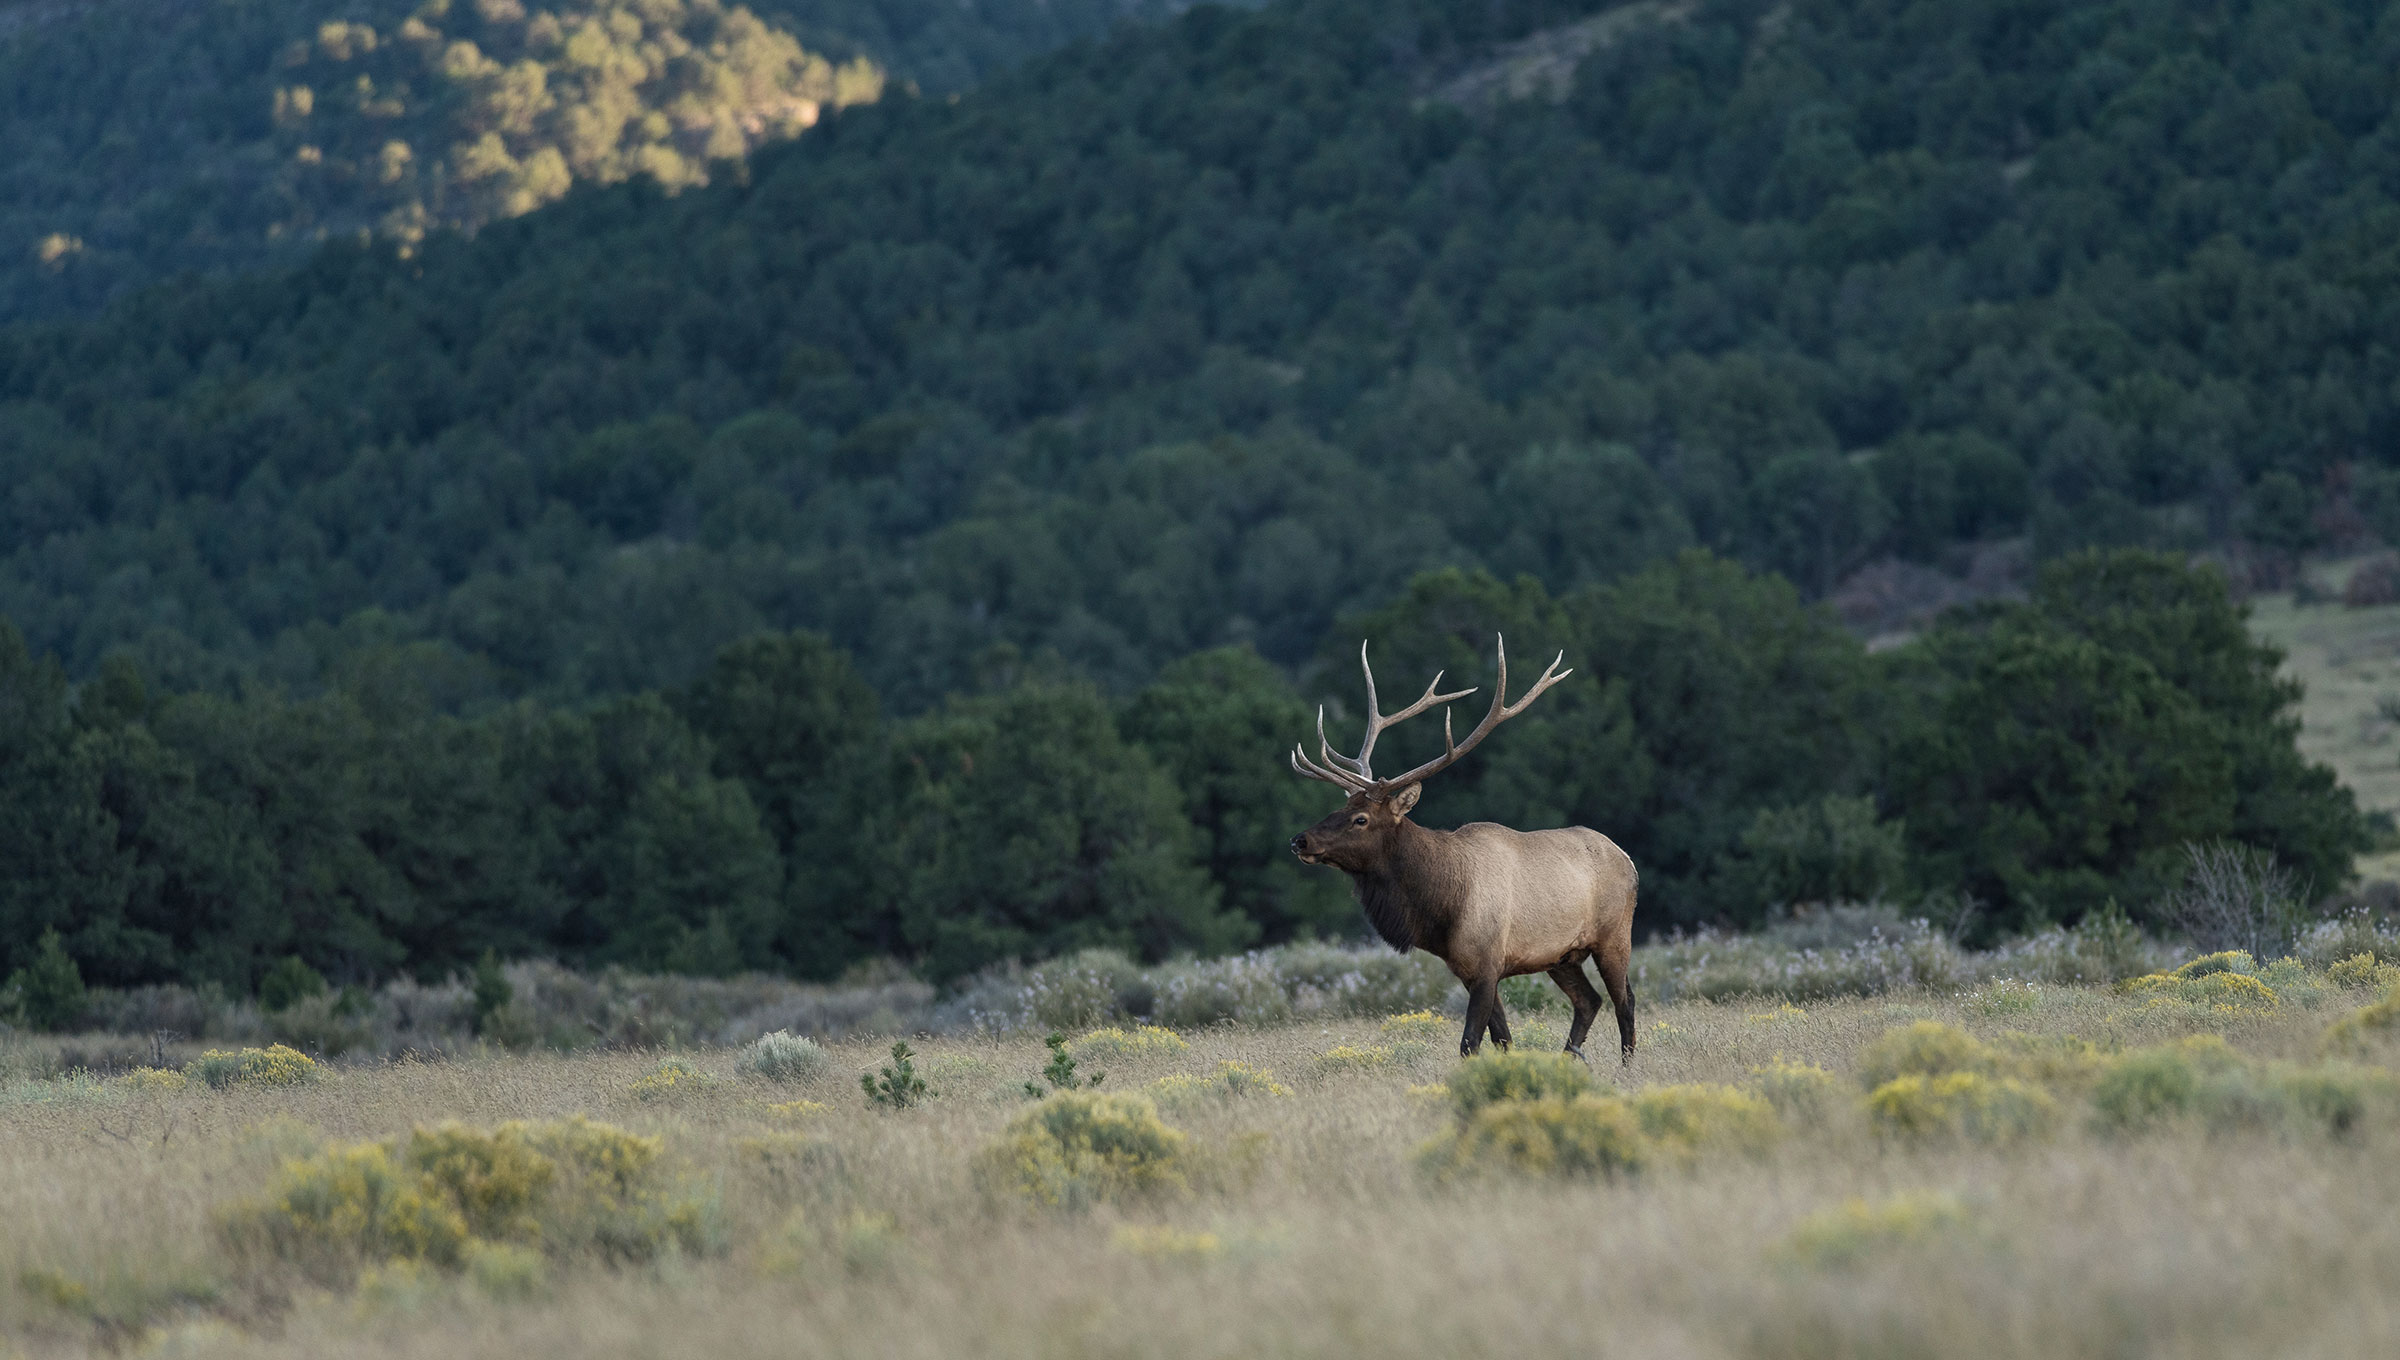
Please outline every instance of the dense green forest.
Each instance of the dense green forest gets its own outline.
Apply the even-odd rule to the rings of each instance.
[[[0,611],[17,629],[13,826],[76,890],[12,887],[0,948],[88,918],[95,972],[126,979],[184,967],[236,984],[293,947],[339,975],[444,967],[480,945],[710,968],[763,957],[812,976],[885,952],[945,977],[999,957],[1109,941],[1152,953],[1346,927],[1339,894],[1276,858],[1306,799],[1260,764],[1320,697],[1351,705],[1359,636],[1393,669],[1481,675],[1492,629],[1587,669],[1427,801],[1427,818],[1599,825],[1644,864],[1646,926],[1744,921],[1780,897],[1965,891],[1990,931],[2151,901],[2184,839],[2248,839],[2332,887],[2362,835],[2349,799],[2293,755],[2288,702],[2216,577],[2172,565],[2198,549],[2266,567],[2328,539],[2400,538],[2400,10],[2328,3],[1593,3],[1293,0],[1253,13],[1209,7],[1040,58],[963,96],[861,103],[674,196],[642,174],[461,235],[328,246],[293,271],[165,284],[82,319],[0,330]],[[1897,557],[1949,571],[1998,541],[2050,563],[2025,602],[1956,614],[1913,645],[1872,656],[1811,606],[1863,563]],[[1584,53],[1559,83],[1486,78],[1545,53]],[[182,931],[226,918],[222,962]],[[91,807],[53,835],[29,809]]]
[[[0,627],[0,968],[27,965],[53,930],[86,978],[118,984],[171,980],[247,989],[287,956],[343,981],[458,970],[484,951],[704,972],[770,967],[826,978],[865,958],[898,958],[945,982],[1001,962],[1107,945],[1151,958],[1359,930],[1340,874],[1293,864],[1283,843],[1332,801],[1272,758],[1310,730],[1310,710],[1284,675],[1243,646],[1186,656],[1121,703],[1055,666],[1016,665],[914,717],[890,713],[847,656],[817,634],[764,635],[727,647],[687,686],[562,710],[523,700],[470,718],[443,713],[408,642],[364,642],[318,697],[164,692],[119,655],[79,688]],[[1783,582],[1695,550],[1621,580],[1553,596],[1532,579],[1438,571],[1358,624],[1377,638],[1388,690],[1436,668],[1491,683],[1484,650],[1503,627],[1525,654],[1565,649],[1579,671],[1428,789],[1424,818],[1606,827],[1641,864],[1645,932],[1704,923],[1754,924],[1776,904],[1834,899],[1924,902],[1962,935],[1988,937],[2076,919],[2111,902],[2147,918],[2179,872],[2186,844],[2228,838],[2264,847],[2321,886],[2339,885],[2366,830],[2349,794],[2297,755],[2275,653],[2250,641],[2218,575],[2144,552],[2072,555],[2047,567],[2028,602],[1957,613],[1916,644],[1874,656]],[[1387,766],[1431,753],[1432,726],[1388,737]]]
[[[554,200],[574,182],[610,183],[640,174],[677,188],[732,172],[749,149],[810,127],[823,109],[875,99],[888,77],[913,90],[946,94],[1063,42],[1177,8],[1160,0],[768,0],[747,6],[704,0],[117,0],[86,5],[0,0],[0,320],[80,310],[179,270],[218,270],[295,262],[328,235],[372,231],[401,246],[438,227],[468,228]]]

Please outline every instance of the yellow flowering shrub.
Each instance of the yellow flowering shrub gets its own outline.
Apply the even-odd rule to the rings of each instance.
[[[1763,1150],[1779,1136],[1782,1127],[1773,1107],[1760,1095],[1730,1087],[1700,1084],[1651,1087],[1629,1096],[1578,1089],[1563,1094],[1539,1085],[1552,1077],[1547,1067],[1493,1068],[1476,1080],[1464,1101],[1456,1080],[1450,1088],[1456,1117],[1454,1130],[1420,1150],[1420,1164],[1437,1177],[1452,1178],[1494,1170],[1567,1177],[1628,1173],[1659,1165],[1686,1165],[1711,1152]],[[1494,1088],[1526,1090],[1528,1094],[1481,1099]]]
[[[1478,1106],[1453,1133],[1428,1145],[1421,1154],[1422,1165],[1436,1176],[1454,1178],[1498,1169],[1560,1178],[1636,1172],[1658,1160],[1662,1149],[1645,1131],[1632,1104],[1620,1098],[1587,1094],[1498,1100]]]
[[[1190,1044],[1172,1030],[1157,1026],[1144,1025],[1131,1029],[1108,1027],[1091,1031],[1073,1042],[1069,1047],[1077,1060],[1115,1062],[1150,1057],[1170,1057],[1190,1052]]]
[[[1643,1133],[1668,1154],[1687,1159],[1712,1151],[1760,1152],[1773,1144],[1782,1129],[1774,1107],[1761,1095],[1729,1086],[1706,1084],[1683,1084],[1647,1088],[1632,1096],[1632,1105]]]
[[[1571,1098],[1589,1092],[1595,1084],[1589,1069],[1584,1062],[1563,1053],[1486,1053],[1460,1062],[1447,1079],[1456,1111],[1462,1119],[1470,1118],[1485,1105],[1506,1101]]]
[[[1047,1206],[1082,1209],[1099,1202],[1176,1192],[1186,1187],[1187,1138],[1161,1120],[1152,1101],[1141,1096],[1085,1091],[1058,1091],[1012,1121],[1004,1135],[975,1157],[974,1176],[988,1193],[1019,1197]]]
[[[144,1067],[130,1070],[116,1080],[127,1089],[148,1093],[169,1093],[184,1090],[190,1082],[184,1072],[172,1069]]]
[[[2329,982],[2341,987],[2375,987],[2381,989],[2400,987],[2400,966],[2378,960],[2377,955],[2371,952],[2362,952],[2332,964],[2325,973]]]
[[[682,1058],[669,1057],[659,1061],[651,1071],[633,1082],[628,1088],[628,1093],[643,1101],[668,1100],[714,1090],[720,1083],[717,1077]]]
[[[2180,1003],[2233,1012],[2275,1009],[2281,1002],[2276,992],[2257,976],[2259,966],[2246,951],[2227,950],[2194,959],[2170,971],[2149,974],[2122,980],[2116,987],[2121,994],[2149,999],[2153,1003]]]
[[[2343,1017],[2328,1028],[2323,1040],[2324,1047],[2330,1052],[2345,1052],[2362,1050],[2379,1042],[2400,1038],[2400,984],[2395,984],[2381,1000],[2360,1008]]]
[[[2043,1133],[2055,1122],[2057,1103],[2048,1093],[2011,1077],[1996,1077],[1974,1071],[1954,1071],[1939,1076],[1901,1075],[1875,1088],[1866,1101],[1870,1118],[1881,1132],[1911,1137],[1962,1136],[1985,1142],[2008,1141]]]
[[[1277,1081],[1272,1071],[1233,1060],[1222,1060],[1212,1075],[1176,1074],[1155,1080],[1146,1088],[1151,1097],[1159,1103],[1172,1106],[1204,1099],[1239,1098],[1253,1096],[1289,1096],[1290,1089]]]
[[[274,1044],[265,1049],[244,1048],[236,1052],[209,1050],[184,1068],[184,1075],[219,1090],[239,1084],[277,1087],[304,1084],[317,1080],[321,1074],[320,1066],[303,1053],[281,1044]]]
[[[380,1263],[407,1262],[466,1272],[495,1293],[525,1292],[538,1283],[539,1271],[525,1253],[590,1254],[613,1260],[643,1260],[669,1247],[703,1253],[717,1246],[712,1202],[679,1192],[660,1172],[663,1143],[578,1117],[539,1124],[512,1122],[486,1131],[455,1124],[417,1130],[395,1142],[329,1143],[285,1162],[262,1197],[236,1206],[223,1222],[233,1243],[293,1261],[314,1276],[337,1277]]]
[[[1379,1032],[1386,1039],[1425,1041],[1429,1043],[1449,1035],[1460,1023],[1427,1009],[1387,1017],[1380,1023]]]
[[[1404,1040],[1390,1045],[1340,1045],[1326,1051],[1317,1060],[1319,1067],[1328,1071],[1373,1069],[1413,1062],[1427,1053],[1428,1045],[1422,1040]]]
[[[1831,1072],[1821,1066],[1788,1062],[1779,1055],[1765,1066],[1751,1068],[1752,1084],[1771,1107],[1782,1117],[1803,1124],[1822,1123],[1838,1106],[1842,1085]]]

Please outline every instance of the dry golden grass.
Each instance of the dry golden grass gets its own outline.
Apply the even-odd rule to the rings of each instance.
[[[2350,608],[2338,603],[2295,604],[2290,594],[2256,596],[2250,601],[2252,634],[2286,651],[2285,673],[2306,687],[2299,709],[2303,727],[2297,744],[2307,759],[2330,766],[2366,809],[2400,813],[2400,725],[2386,708],[2400,708],[2400,605]],[[2370,879],[2400,880],[2400,850],[2361,858],[2360,872]],[[2336,594],[2352,563],[2323,567],[2321,588]]]
[[[1727,1153],[1618,1180],[1433,1179],[1417,1151],[1450,1127],[1451,1039],[1404,1047],[1374,1021],[1186,1033],[1188,1045],[1113,1053],[1103,1091],[1133,1093],[1166,1076],[1215,1074],[1226,1060],[1270,1070],[1289,1093],[1180,1099],[1161,1111],[1187,1138],[1189,1188],[1071,1213],[986,1197],[972,1165],[1027,1106],[1021,1087],[1048,1059],[1038,1039],[916,1041],[935,1099],[903,1113],[869,1108],[856,1077],[887,1060],[876,1044],[831,1044],[829,1071],[805,1083],[742,1076],[729,1049],[680,1055],[721,1080],[643,1099],[632,1091],[662,1055],[505,1056],[331,1070],[309,1086],[166,1090],[26,1084],[0,1093],[0,1354],[492,1356],[816,1355],[1396,1356],[1614,1351],[1673,1356],[2391,1355],[2400,1348],[2400,1133],[2380,1121],[2343,1137],[2278,1131],[2105,1133],[2071,1113],[2045,1138],[1997,1144],[1883,1139],[1861,1110],[1860,1054],[1889,1027],[1936,1018],[1998,1043],[2009,1032],[2085,1038],[2108,1052],[2211,1031],[2250,1057],[2312,1063],[2328,1024],[2374,997],[2365,988],[2325,989],[2319,1005],[2228,1012],[2091,989],[2044,987],[1892,1002],[1681,1004],[1648,1010],[1636,1066],[1595,1068],[1602,1092],[1688,1083],[1748,1084],[1777,1058],[1833,1072],[1839,1098],[1762,1154]],[[465,1277],[380,1271],[364,1289],[310,1285],[292,1268],[228,1251],[219,1221],[270,1182],[282,1160],[329,1140],[389,1139],[419,1125],[557,1119],[578,1113],[663,1139],[680,1174],[716,1194],[722,1251],[623,1268],[556,1260],[526,1296],[499,1297]],[[1394,1050],[1375,1064],[1322,1060],[1343,1046]]]

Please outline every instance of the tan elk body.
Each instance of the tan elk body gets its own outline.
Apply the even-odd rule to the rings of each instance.
[[[1567,996],[1575,1014],[1565,1049],[1578,1055],[1600,1007],[1600,997],[1580,965],[1595,960],[1617,1017],[1623,1059],[1629,1062],[1635,1049],[1634,997],[1629,975],[1638,875],[1631,858],[1603,834],[1583,827],[1527,832],[1478,821],[1449,832],[1424,828],[1409,820],[1425,779],[1446,768],[1567,674],[1554,662],[1516,705],[1506,704],[1505,640],[1499,643],[1497,686],[1489,712],[1463,743],[1453,740],[1445,708],[1445,754],[1405,774],[1381,781],[1370,771],[1374,742],[1388,726],[1474,692],[1438,693],[1439,674],[1418,701],[1395,715],[1380,714],[1363,643],[1361,653],[1368,691],[1367,732],[1357,757],[1332,752],[1319,713],[1319,761],[1297,748],[1291,754],[1295,772],[1339,786],[1349,795],[1341,809],[1293,839],[1292,850],[1305,863],[1333,865],[1346,871],[1372,928],[1395,949],[1422,948],[1442,959],[1469,992],[1461,1054],[1475,1053],[1486,1033],[1504,1050],[1511,1038],[1497,986],[1504,977],[1546,972]]]

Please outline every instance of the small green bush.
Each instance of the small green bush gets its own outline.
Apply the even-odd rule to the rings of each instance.
[[[2167,976],[2186,981],[2223,973],[2250,975],[2257,973],[2257,964],[2251,955],[2245,951],[2236,949],[2216,952],[2193,959],[2172,970]]]
[[[1070,1090],[1099,1086],[1106,1079],[1103,1071],[1080,1076],[1076,1057],[1069,1051],[1064,1035],[1054,1031],[1047,1035],[1044,1042],[1049,1054],[1047,1063],[1040,1073],[1041,1081],[1027,1081],[1022,1088],[1027,1098],[1040,1099],[1051,1090]]]
[[[880,1074],[860,1073],[861,1087],[870,1104],[895,1110],[908,1108],[931,1097],[931,1088],[916,1073],[913,1062],[914,1053],[904,1041],[895,1041],[890,1051],[892,1061],[880,1069]]]
[[[2400,1079],[2385,1071],[2332,1060],[2307,1066],[2245,1058],[2215,1036],[2196,1036],[2176,1043],[2138,1050],[2115,1061],[2093,1090],[2095,1121],[2104,1131],[2135,1132],[2184,1119],[2209,1129],[2279,1127],[2296,1132],[2342,1136],[2371,1119],[2388,1116],[2400,1101]]]
[[[1888,1029],[1861,1053],[1859,1079],[1870,1090],[1878,1089],[1903,1076],[1937,1077],[1956,1072],[1992,1070],[1995,1060],[1991,1049],[1958,1027],[1936,1020],[1921,1020],[1906,1026]]]
[[[1569,1006],[1559,988],[1544,975],[1535,974],[1504,978],[1499,985],[1501,999],[1508,1016],[1534,1016],[1567,1011]]]
[[[737,1064],[741,1071],[761,1079],[780,1082],[799,1082],[811,1080],[823,1074],[830,1065],[830,1059],[821,1046],[805,1036],[796,1036],[784,1029],[764,1034],[743,1049]]]
[[[1470,1118],[1485,1106],[1499,1102],[1570,1098],[1591,1091],[1595,1082],[1586,1064],[1564,1053],[1514,1053],[1484,1054],[1462,1061],[1451,1073],[1447,1082],[1457,1114],[1462,1119]]]
[[[257,993],[260,1008],[268,1013],[282,1012],[301,1000],[326,995],[330,988],[325,978],[298,955],[288,955],[270,967],[259,981]]]
[[[1025,1199],[1041,1205],[1080,1210],[1102,1202],[1148,1197],[1179,1191],[1187,1186],[1188,1139],[1159,1118],[1155,1105],[1143,1096],[1060,1090],[1014,1120],[1002,1138],[977,1155],[974,1173],[988,1193]]]

